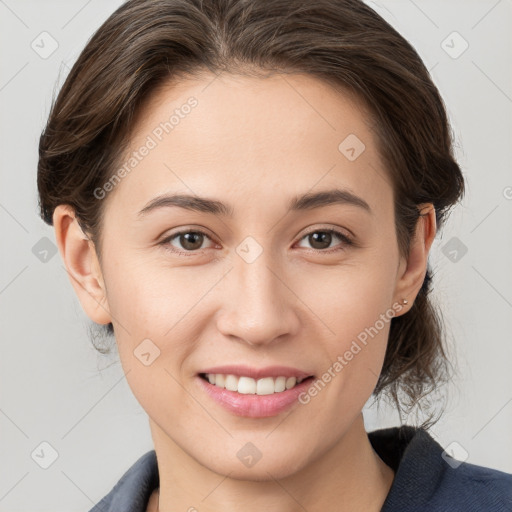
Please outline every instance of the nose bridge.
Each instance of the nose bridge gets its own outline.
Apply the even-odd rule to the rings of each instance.
[[[268,344],[280,336],[294,332],[297,326],[297,321],[290,301],[294,296],[283,283],[284,279],[279,276],[278,264],[272,258],[271,251],[264,250],[256,245],[254,239],[241,242],[234,259],[234,268],[228,279],[229,307],[224,311],[219,323],[219,329],[226,335],[231,335],[241,339],[251,344]]]

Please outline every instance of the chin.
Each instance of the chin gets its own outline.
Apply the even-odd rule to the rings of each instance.
[[[243,463],[235,453],[234,459],[224,459],[213,465],[211,459],[207,460],[206,468],[220,475],[229,477],[234,480],[259,482],[268,481],[273,481],[276,479],[282,479],[293,475],[304,467],[305,461],[297,459],[297,452],[289,457],[284,456],[274,452],[273,456],[265,458],[264,453],[259,460],[251,464],[250,462]]]

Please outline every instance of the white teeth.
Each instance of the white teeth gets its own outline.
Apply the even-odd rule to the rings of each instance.
[[[215,374],[215,380],[214,384],[220,387],[224,388],[225,386],[225,376],[222,374]]]
[[[242,394],[248,394],[267,395],[281,392],[293,388],[296,384],[300,384],[305,378],[288,377],[281,376],[276,378],[268,377],[256,380],[252,378],[243,376],[239,377],[234,375],[214,374],[206,374],[207,380],[212,384],[218,387],[224,388],[230,391],[236,391]]]
[[[275,392],[281,392],[285,390],[286,388],[286,377],[277,377],[275,380]]]
[[[239,377],[238,382],[238,386],[237,390],[239,393],[246,394],[255,394],[256,392],[257,384],[255,380],[251,378],[241,376],[243,377]]]
[[[296,378],[294,377],[289,377],[286,381],[286,389],[289,389],[295,386],[296,382]]]
[[[256,384],[256,394],[260,395],[264,395],[273,394],[275,391],[275,385],[273,377],[263,378],[258,380]],[[255,379],[249,379],[253,381]]]
[[[225,388],[228,390],[233,391],[237,391],[238,389],[238,378],[233,375],[227,375],[225,378]]]

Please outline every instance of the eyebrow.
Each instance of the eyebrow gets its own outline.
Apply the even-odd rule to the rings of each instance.
[[[148,202],[138,214],[139,219],[145,216],[150,212],[161,208],[172,207],[178,207],[189,210],[221,216],[233,217],[234,212],[234,208],[230,205],[214,199],[184,194],[168,194],[156,197]],[[334,204],[349,205],[359,207],[371,215],[374,215],[368,203],[363,199],[348,190],[342,189],[333,189],[312,193],[307,193],[303,195],[294,197],[289,202],[288,207],[288,211],[306,211]]]

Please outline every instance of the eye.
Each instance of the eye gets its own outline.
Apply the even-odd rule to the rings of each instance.
[[[202,246],[205,239],[211,240],[211,238],[204,232],[200,230],[184,230],[173,234],[159,243],[172,252],[190,252],[197,251],[203,248]],[[176,240],[182,246],[175,249],[169,248],[169,244],[172,247],[177,247],[170,242]]]
[[[355,245],[353,240],[342,232],[335,229],[330,228],[328,229],[317,229],[306,234],[300,240],[308,239],[312,249],[318,251],[328,253],[341,250],[345,250],[347,246]],[[180,231],[169,236],[159,243],[163,245],[165,249],[175,253],[193,253],[206,247],[201,247],[206,239],[212,241],[210,236],[203,231],[189,229]],[[333,236],[344,242],[332,248],[331,244],[333,240]],[[182,247],[177,247],[172,242],[176,240]]]
[[[329,228],[331,229],[317,229],[304,235],[301,240],[307,239],[312,246],[312,249],[324,252],[331,252],[341,250],[345,250],[346,246],[350,246],[353,245],[353,240],[343,233],[335,229]],[[333,249],[330,246],[334,236],[342,241],[341,247],[336,247]],[[326,249],[331,249],[333,250],[324,250]]]

